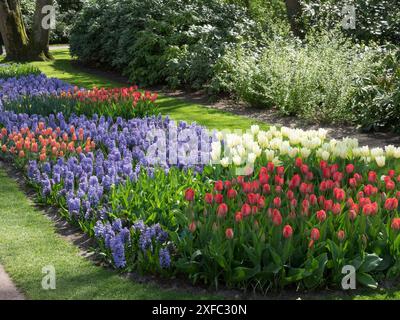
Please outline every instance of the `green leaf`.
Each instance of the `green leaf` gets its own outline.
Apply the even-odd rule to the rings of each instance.
[[[366,254],[366,255],[362,264],[360,268],[359,269],[360,272],[370,272],[374,270],[378,267],[382,260],[378,255],[374,254]]]
[[[370,275],[366,273],[357,273],[356,278],[358,282],[365,286],[370,288],[375,289],[377,288],[378,284],[374,278]]]

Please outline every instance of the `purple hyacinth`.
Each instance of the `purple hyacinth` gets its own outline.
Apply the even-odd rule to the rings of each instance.
[[[159,263],[162,269],[163,268],[169,268],[170,266],[171,261],[170,256],[169,250],[166,248],[161,248],[159,252]]]

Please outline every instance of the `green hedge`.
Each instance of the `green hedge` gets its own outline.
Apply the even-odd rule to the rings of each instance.
[[[82,61],[104,67],[111,67],[121,71],[137,84],[146,85],[165,83],[172,87],[187,86],[198,88],[209,81],[213,74],[213,66],[218,58],[235,45],[246,42],[250,38],[258,38],[260,29],[258,24],[249,18],[245,9],[240,7],[215,0],[124,0],[116,2],[111,0],[91,1],[84,9],[71,32],[71,53]]]

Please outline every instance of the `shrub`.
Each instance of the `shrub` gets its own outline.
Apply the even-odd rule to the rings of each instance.
[[[355,80],[356,76],[368,75],[372,52],[365,52],[353,46],[350,42],[330,34],[322,35],[309,37],[307,42],[303,44],[295,40],[271,41],[265,49],[256,51],[238,48],[222,58],[216,67],[216,75],[212,83],[214,88],[233,92],[240,98],[254,106],[270,108],[275,107],[285,115],[296,115],[317,121],[345,121],[351,118],[350,100],[357,87]]]
[[[360,74],[357,80],[357,89],[353,97],[353,113],[355,121],[361,125],[366,130],[379,130],[383,128],[399,130],[400,114],[400,50],[395,47],[387,47],[382,53],[382,57],[375,59],[373,64],[370,65],[371,71],[367,74]]]
[[[400,41],[400,3],[396,0],[371,0],[367,1],[359,0],[352,1],[342,0],[326,0],[322,1],[306,0],[301,1],[303,8],[302,20],[306,33],[316,28],[324,30],[329,30],[336,27],[342,23],[343,17],[342,9],[347,5],[355,6],[356,22],[356,29],[342,29],[344,34],[357,40],[368,41],[373,41],[383,43],[389,41],[395,44]]]
[[[131,81],[144,85],[149,85],[167,82],[171,86],[190,86],[198,89],[212,77],[212,67],[218,57],[222,56],[228,48],[257,34],[258,30],[256,23],[248,18],[245,10],[233,5],[229,5],[217,0],[147,0],[143,1],[127,0],[117,2],[109,0],[94,1],[84,9],[72,31],[71,38],[71,53],[86,63],[94,63],[101,66],[116,68],[129,77]]]

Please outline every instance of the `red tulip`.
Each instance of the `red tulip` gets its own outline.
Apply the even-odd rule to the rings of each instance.
[[[282,217],[280,212],[278,211],[280,210],[274,209],[273,212],[272,220],[274,225],[277,226],[281,225],[282,223]]]
[[[326,217],[326,212],[324,210],[321,210],[317,211],[316,215],[317,219],[321,222],[325,221],[327,216]]]
[[[212,204],[213,202],[213,195],[210,193],[206,193],[205,196],[205,202],[209,204]]]
[[[214,187],[215,190],[218,191],[222,191],[223,189],[223,183],[220,179],[219,181],[216,181]]]
[[[320,236],[320,232],[318,228],[314,228],[311,230],[311,234],[310,235],[312,240],[316,241],[319,240]]]
[[[299,168],[301,167],[303,163],[301,158],[299,157],[297,158],[296,158],[295,162],[295,166]]]
[[[253,190],[252,189],[251,183],[247,182],[243,182],[242,186],[244,194],[245,193],[249,193]]]
[[[218,207],[217,209],[217,213],[218,217],[225,217],[228,211],[228,207],[225,203],[221,203]]]
[[[309,172],[309,168],[308,165],[304,164],[302,165],[301,165],[300,169],[303,174],[305,175]]]
[[[339,203],[335,203],[332,208],[332,210],[333,214],[338,215],[341,211],[341,205]]]
[[[395,184],[392,180],[388,180],[385,185],[387,190],[394,190],[395,188]]]
[[[244,203],[241,209],[241,212],[244,217],[249,216],[251,213],[251,208],[249,204],[245,203],[245,205]]]
[[[333,200],[329,199],[328,199],[324,201],[324,210],[327,211],[331,210],[333,206]]]
[[[393,218],[391,225],[391,227],[392,229],[397,231],[400,230],[400,218]]]
[[[238,222],[242,221],[243,217],[242,213],[241,212],[237,212],[235,215],[235,221]]]
[[[258,207],[260,208],[264,208],[265,206],[265,197],[261,196],[260,196],[257,202]]]
[[[226,238],[228,239],[232,239],[234,237],[234,233],[232,228],[227,228],[225,232]]]
[[[285,225],[283,228],[283,237],[287,239],[292,237],[293,231],[292,227],[289,225]]]
[[[376,182],[377,178],[377,176],[376,172],[372,171],[371,170],[368,174],[368,181],[372,183]]]
[[[357,216],[357,212],[355,210],[351,209],[348,214],[350,220],[354,221],[355,220]]]
[[[349,185],[352,187],[356,187],[357,183],[356,179],[354,178],[350,178],[349,181]]]
[[[281,199],[279,197],[275,197],[273,200],[273,203],[276,208],[280,208],[281,204]]]
[[[333,193],[336,200],[339,201],[339,202],[344,200],[345,198],[345,191],[342,189],[338,188],[334,188]]]
[[[223,201],[223,195],[221,194],[215,194],[214,196],[214,200],[217,204],[221,204]]]
[[[263,187],[263,193],[268,194],[270,193],[271,189],[269,184],[264,184]]]
[[[227,197],[230,199],[232,199],[236,198],[237,194],[237,191],[233,189],[229,189],[227,193]]]
[[[397,210],[398,206],[398,200],[395,198],[387,198],[385,202],[385,205],[384,206],[386,210]]]
[[[311,204],[312,206],[313,204],[313,206],[317,204],[317,198],[315,194],[311,194],[309,198],[309,200]]]
[[[185,193],[185,200],[189,201],[190,202],[194,200],[195,192],[193,189],[190,188],[186,190]]]
[[[189,226],[189,228],[190,232],[194,233],[196,229],[196,223],[193,221],[192,221]]]
[[[266,174],[261,174],[260,172],[259,178],[259,182],[263,185],[267,184],[269,180],[269,175],[265,173]]]
[[[270,161],[267,165],[267,168],[268,172],[273,172],[274,170],[274,164],[271,162]]]
[[[345,169],[347,174],[349,174],[353,172],[354,170],[354,166],[353,164],[349,164],[345,167],[347,168]]]
[[[224,182],[224,187],[226,190],[230,190],[232,186],[232,185],[231,181],[228,180]]]
[[[292,189],[293,189],[299,186],[301,181],[301,179],[300,175],[296,174],[295,173],[289,182],[289,188]]]
[[[343,241],[345,238],[345,232],[343,230],[339,230],[337,234],[337,236],[339,240],[339,241]]]

